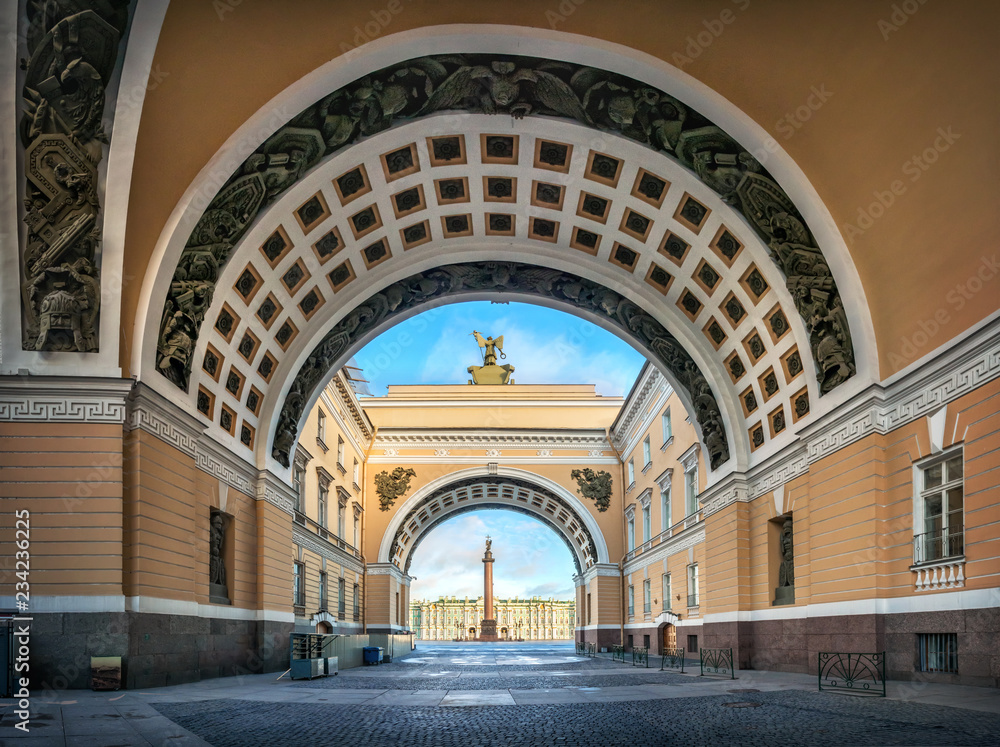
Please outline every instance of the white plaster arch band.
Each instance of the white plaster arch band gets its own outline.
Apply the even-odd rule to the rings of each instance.
[[[143,296],[152,302],[136,311],[136,339],[131,370],[156,389],[163,389],[155,379],[156,347],[164,299],[186,241],[210,199],[254,149],[289,118],[327,94],[369,73],[408,59],[447,52],[458,53],[469,51],[549,58],[585,65],[637,79],[670,93],[708,118],[752,153],[768,154],[765,165],[801,213],[822,250],[842,296],[851,331],[857,372],[850,393],[839,394],[838,400],[878,379],[878,365],[873,324],[863,288],[848,249],[832,217],[805,174],[765,130],[718,93],[667,62],[624,46],[578,35],[532,28],[492,25],[450,25],[417,29],[386,36],[364,46],[363,51],[338,57],[299,80],[269,102],[233,134],[199,174],[178,203],[160,235],[143,282]]]
[[[396,508],[396,512],[384,531],[378,554],[378,563],[393,563],[393,544],[404,523],[418,513],[421,506],[454,485],[478,478],[507,479],[538,487],[552,494],[567,505],[574,519],[582,526],[593,541],[596,555],[591,562],[600,563],[611,563],[607,544],[599,525],[581,499],[553,480],[526,470],[498,465],[496,473],[491,475],[486,465],[457,471],[435,479],[420,488]],[[492,507],[505,508],[518,508],[540,520],[564,539],[574,554],[578,566],[585,571],[587,566],[585,559],[572,534],[541,510],[508,501],[495,500],[470,507],[454,504],[435,515],[433,521],[424,522],[417,529],[403,556],[407,560],[424,536],[444,519],[463,511]]]

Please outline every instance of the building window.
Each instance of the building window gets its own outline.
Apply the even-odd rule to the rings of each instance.
[[[627,647],[630,651],[633,647],[633,636],[634,635],[631,634],[627,635]]]
[[[294,510],[299,513],[303,512],[304,499],[305,493],[305,467],[297,462],[293,465],[293,486],[295,494],[295,503]]]
[[[643,646],[648,650],[650,647],[650,635],[644,633],[643,638]]]
[[[661,415],[662,436],[664,445],[668,444],[673,437],[672,430],[672,425],[671,421],[670,408],[668,407]]]
[[[630,489],[634,485],[635,479],[634,459],[630,459],[627,465],[628,479],[628,488]]]
[[[294,605],[298,607],[304,607],[305,603],[304,575],[305,571],[305,567],[303,563],[295,561],[293,568],[293,589]]]
[[[337,466],[340,470],[342,474],[346,471],[344,465],[344,441],[342,437],[338,436],[337,453]]]
[[[344,501],[338,501],[338,525],[337,536],[342,539],[344,538],[345,530],[345,515],[346,505]]]
[[[321,527],[326,528],[328,520],[328,508],[329,486],[320,478],[318,497],[318,515],[317,522]]]
[[[958,673],[957,633],[951,633],[939,634],[918,634],[918,644],[920,655],[920,671],[927,672]]]
[[[338,619],[343,620],[345,617],[346,603],[346,583],[344,578],[338,578]]]
[[[662,488],[660,493],[661,501],[661,531],[666,531],[672,525],[671,508],[671,490],[670,483],[669,482]]]
[[[695,460],[690,468],[685,471],[685,507],[686,515],[690,516],[698,511],[698,506],[697,461]]]
[[[651,509],[650,505],[644,505],[642,509],[643,535],[643,541],[646,542],[651,539]]]
[[[697,653],[699,649],[698,648],[698,635],[687,635],[687,649],[689,653]]]
[[[327,596],[327,573],[322,571],[319,574],[319,609],[326,610],[328,601]]]
[[[644,469],[651,465],[651,456],[650,437],[647,435],[643,442],[643,459]]]
[[[628,615],[630,618],[634,616],[634,586],[630,585],[628,588]]]
[[[353,617],[354,621],[360,621],[360,595],[359,584],[353,584]]]
[[[355,487],[358,487],[360,484],[360,471],[358,459],[354,459],[353,462],[352,481]]]
[[[698,564],[693,564],[688,566],[688,607],[695,607],[699,606]]]
[[[633,516],[629,516],[627,521],[628,549],[631,550],[635,548],[635,524]]]
[[[317,439],[321,446],[326,449],[325,442],[326,444],[326,415],[322,409],[318,408],[317,410],[318,414],[318,422]]]
[[[964,555],[964,520],[963,453],[959,451],[920,468],[918,477],[919,495],[915,509],[917,517],[914,542],[914,563],[922,563]]]
[[[645,579],[643,583],[643,595],[644,613],[650,614],[651,610],[651,583],[649,579]]]
[[[355,514],[353,524],[353,546],[358,549],[360,545],[359,528],[359,517]]]
[[[670,573],[662,574],[662,608],[665,612],[671,610],[671,582]]]

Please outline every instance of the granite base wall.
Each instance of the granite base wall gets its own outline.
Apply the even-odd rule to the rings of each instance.
[[[621,636],[620,629],[616,628],[612,629],[602,629],[576,630],[574,640],[597,644],[599,650],[602,648],[608,648],[621,643]]]
[[[35,613],[31,631],[31,680],[33,689],[45,690],[84,689],[90,687],[90,657],[95,656],[122,656],[123,686],[128,689],[171,685],[242,674],[282,671],[288,667],[288,645],[292,624],[268,621],[236,620],[174,615],[122,612],[118,613]]]
[[[896,680],[999,687],[1000,683],[1000,608],[883,615],[852,615],[705,624],[701,646],[708,648],[733,648],[740,669],[772,670],[816,674],[819,652],[886,652],[886,678]],[[957,633],[958,674],[919,672],[918,637],[919,633]]]

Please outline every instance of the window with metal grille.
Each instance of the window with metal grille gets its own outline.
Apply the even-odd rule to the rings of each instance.
[[[920,655],[920,671],[927,672],[958,673],[957,633],[935,633],[933,634],[918,634],[918,644]]]
[[[929,562],[964,555],[964,518],[963,455],[960,451],[929,463],[921,465],[917,479],[919,492],[915,508],[916,521],[914,541],[914,563]]]
[[[695,607],[699,606],[698,564],[693,564],[688,566],[688,607]]]

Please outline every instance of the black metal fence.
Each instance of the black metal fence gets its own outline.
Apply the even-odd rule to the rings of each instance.
[[[590,658],[597,658],[597,643],[590,643],[582,641],[578,641],[576,645],[576,653],[579,655],[586,656]]]
[[[820,691],[848,692],[854,694],[879,697],[886,697],[885,672],[885,652],[875,653],[854,653],[820,652],[818,656],[818,685]]]
[[[701,676],[709,675],[720,676],[727,676],[731,679],[735,679],[735,673],[733,663],[733,648],[721,649],[708,649],[702,648],[700,651],[700,660]]]
[[[660,671],[669,668],[679,668],[681,673],[685,673],[684,667],[685,665],[685,653],[683,648],[667,648],[662,651]]]
[[[625,662],[625,647],[622,645],[612,645],[612,659],[615,661]]]
[[[960,527],[956,529],[941,529],[914,536],[914,563],[916,564],[964,555],[964,530]]]
[[[648,647],[632,647],[632,662],[633,666],[645,666],[647,669],[649,665],[648,660],[648,654],[649,650]]]

